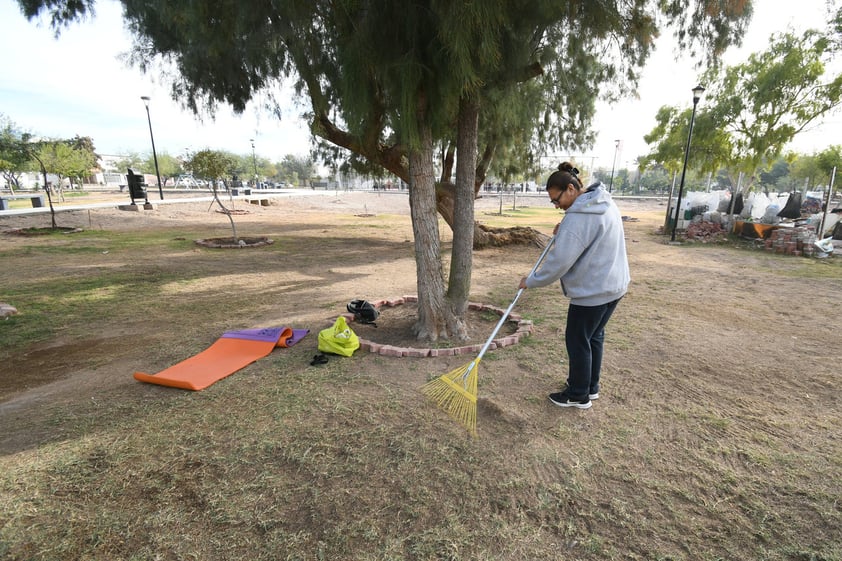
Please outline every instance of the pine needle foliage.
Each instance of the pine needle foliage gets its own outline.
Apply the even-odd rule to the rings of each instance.
[[[651,52],[655,38],[667,30],[675,34],[683,48],[700,53],[712,64],[728,45],[739,42],[753,8],[749,0],[691,1],[637,0],[618,2],[583,0],[484,0],[395,2],[384,0],[241,1],[123,0],[125,19],[136,40],[131,61],[145,69],[165,73],[172,85],[172,94],[197,113],[212,113],[217,103],[226,103],[241,112],[252,99],[271,106],[288,100],[276,99],[281,81],[291,78],[312,109],[314,134],[388,168],[400,159],[383,157],[386,150],[404,151],[417,140],[415,115],[422,106],[437,139],[453,138],[460,98],[478,99],[481,109],[481,135],[505,143],[514,118],[535,145],[545,149],[586,147],[594,138],[589,131],[597,98],[615,99],[634,89],[642,66]],[[93,13],[94,1],[62,0],[18,0],[23,12],[32,19],[46,12],[55,30]],[[504,120],[485,116],[500,111],[499,103],[509,108],[515,98],[523,106]],[[541,95],[521,97],[520,83],[535,82]]]

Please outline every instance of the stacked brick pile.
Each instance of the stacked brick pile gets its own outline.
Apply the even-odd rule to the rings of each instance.
[[[807,227],[794,227],[792,228],[779,228],[774,230],[765,242],[765,249],[768,251],[781,254],[812,257],[816,251],[814,244],[817,238],[814,229]]]
[[[689,239],[704,242],[715,242],[726,238],[726,233],[721,224],[719,223],[701,221],[697,222],[694,221],[687,227],[685,236]]]

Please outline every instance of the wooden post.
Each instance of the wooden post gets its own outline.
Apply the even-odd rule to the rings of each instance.
[[[833,166],[832,172],[829,185],[828,186],[828,191],[826,199],[825,208],[821,218],[818,233],[818,238],[819,240],[823,239],[824,235],[824,226],[826,222],[827,216],[830,210],[830,204],[832,197],[833,186],[835,180],[836,166]]]

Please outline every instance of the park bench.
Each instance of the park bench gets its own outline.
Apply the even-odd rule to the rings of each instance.
[[[44,194],[27,194],[25,195],[0,195],[0,210],[8,210],[9,208],[8,201],[19,199],[30,199],[33,208],[40,208],[45,206]]]

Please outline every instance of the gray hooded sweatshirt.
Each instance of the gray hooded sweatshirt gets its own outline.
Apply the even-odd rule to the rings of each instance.
[[[630,280],[622,220],[619,210],[609,194],[601,183],[596,183],[578,197],[567,211],[558,228],[554,244],[540,268],[527,278],[526,286],[530,288],[546,286],[559,279],[564,294],[569,297],[571,304],[582,306],[597,306],[617,300],[626,293]]]

